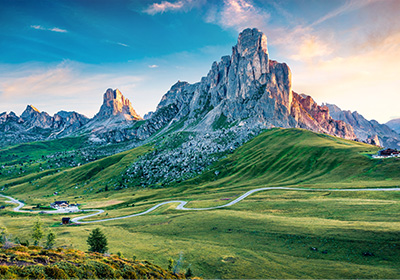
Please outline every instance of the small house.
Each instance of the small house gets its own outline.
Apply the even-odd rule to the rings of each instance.
[[[53,208],[64,208],[69,207],[69,205],[68,201],[56,201],[50,205]]]
[[[396,156],[400,154],[400,151],[394,149],[388,148],[389,149],[385,149],[378,152],[379,156],[387,156],[385,157],[392,156]]]
[[[71,223],[70,222],[70,218],[68,217],[63,217],[62,219],[62,223],[63,225]]]

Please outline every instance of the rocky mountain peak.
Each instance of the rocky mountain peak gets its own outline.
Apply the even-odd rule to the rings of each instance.
[[[259,30],[255,28],[251,29],[249,28],[244,30],[239,34],[237,46],[236,47],[239,54],[244,57],[249,56],[253,56],[254,54],[262,52],[268,55],[267,42],[267,37]]]
[[[41,113],[37,108],[32,105],[27,105],[27,106],[26,110],[33,111],[40,113]]]
[[[98,114],[94,118],[106,118],[112,116],[121,116],[127,120],[138,120],[142,119],[136,112],[133,108],[131,102],[126,98],[123,95],[118,88],[114,90],[110,88],[106,90],[103,96],[103,103]]]
[[[43,113],[37,109],[37,108],[32,105],[27,105],[26,109],[24,111],[21,116],[21,118],[25,120],[28,119],[32,118],[33,116],[37,116],[42,114],[46,114],[47,116],[47,113],[43,112]]]
[[[21,116],[21,117],[30,115],[35,114],[39,114],[41,113],[37,108],[32,105],[27,105],[26,109],[24,111]]]

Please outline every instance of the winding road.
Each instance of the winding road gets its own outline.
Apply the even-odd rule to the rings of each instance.
[[[400,188],[370,188],[348,189],[308,189],[300,188],[278,187],[266,187],[264,188],[259,188],[248,191],[239,197],[232,201],[226,204],[218,206],[213,207],[201,208],[187,208],[184,206],[188,203],[187,201],[177,200],[168,201],[160,203],[143,212],[138,213],[129,215],[112,218],[109,218],[91,221],[81,221],[84,219],[98,215],[104,212],[104,210],[99,209],[81,210],[81,212],[96,212],[91,214],[81,216],[71,219],[71,222],[76,223],[88,224],[89,223],[95,223],[123,219],[139,216],[147,214],[164,205],[172,203],[179,203],[175,210],[196,211],[211,210],[228,207],[233,205],[241,201],[250,195],[256,192],[262,191],[275,190],[284,190],[307,191],[314,191],[318,192],[323,191],[332,191],[336,192],[357,191],[400,191]],[[35,212],[40,212],[49,214],[60,213],[69,213],[69,211],[54,210],[48,211],[34,211],[20,210],[25,204],[11,197],[0,194],[0,196],[9,199],[7,202],[18,204],[18,206],[12,209],[16,212],[26,212],[30,213]]]

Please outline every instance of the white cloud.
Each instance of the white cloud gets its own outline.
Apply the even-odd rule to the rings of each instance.
[[[241,31],[246,28],[253,27],[261,28],[265,26],[268,21],[270,17],[269,13],[257,7],[249,0],[224,0],[222,7],[218,8],[214,6],[209,10],[205,20],[210,23],[215,23],[225,28],[233,28],[238,31]]]
[[[31,25],[30,27],[34,29],[39,30],[50,31],[60,33],[65,33],[69,32],[67,30],[56,27],[51,28],[47,28],[40,25]]]
[[[106,42],[105,43],[117,45],[125,47],[130,47],[129,45],[121,42],[117,42],[108,40],[102,40],[102,42]]]
[[[326,21],[327,20],[334,18],[343,14],[357,10],[366,6],[372,3],[379,1],[380,0],[364,0],[360,1],[353,0],[349,1],[348,1],[341,6],[334,10],[326,14],[313,23],[312,22],[312,26],[320,24]]]
[[[189,1],[184,1],[180,0],[182,1],[171,2],[165,1],[160,2],[162,3],[155,3],[151,4],[148,8],[143,11],[146,13],[152,15],[154,15],[158,13],[163,13],[169,11],[174,11],[182,9],[185,5],[186,4],[191,2]]]
[[[129,47],[129,45],[119,42],[116,42],[116,44],[124,47]]]
[[[109,88],[119,88],[128,98],[132,99],[130,95],[139,83],[143,81],[144,76],[126,75],[124,71],[112,73],[94,66],[66,61],[57,65],[47,66],[31,64],[27,64],[18,69],[13,66],[1,65],[0,69],[3,74],[0,78],[0,97],[2,101],[0,105],[0,111],[15,111],[18,115],[25,109],[27,104],[32,104],[40,110],[53,114],[61,110],[67,110],[76,111],[92,117],[98,110],[102,102],[102,94]]]
[[[148,65],[149,68],[157,68],[160,66],[158,65],[152,64],[154,65]]]

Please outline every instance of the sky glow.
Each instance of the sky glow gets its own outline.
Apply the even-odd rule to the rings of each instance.
[[[100,109],[103,94],[107,88],[119,88],[124,95],[130,99],[136,111],[142,116],[150,110],[154,110],[161,98],[177,80],[194,83],[206,76],[214,60],[219,62],[220,56],[231,55],[231,47],[236,44],[238,33],[246,27],[257,27],[268,36],[268,48],[271,59],[287,63],[292,71],[293,91],[310,95],[320,104],[324,102],[336,104],[343,109],[357,111],[369,119],[375,119],[382,123],[400,117],[400,19],[400,0],[366,0],[298,1],[228,0],[220,1],[198,0],[143,1],[115,0],[0,0],[0,34],[3,38],[0,42],[0,111],[14,111],[19,116],[29,103],[51,115],[60,110],[73,110],[91,117]]]

